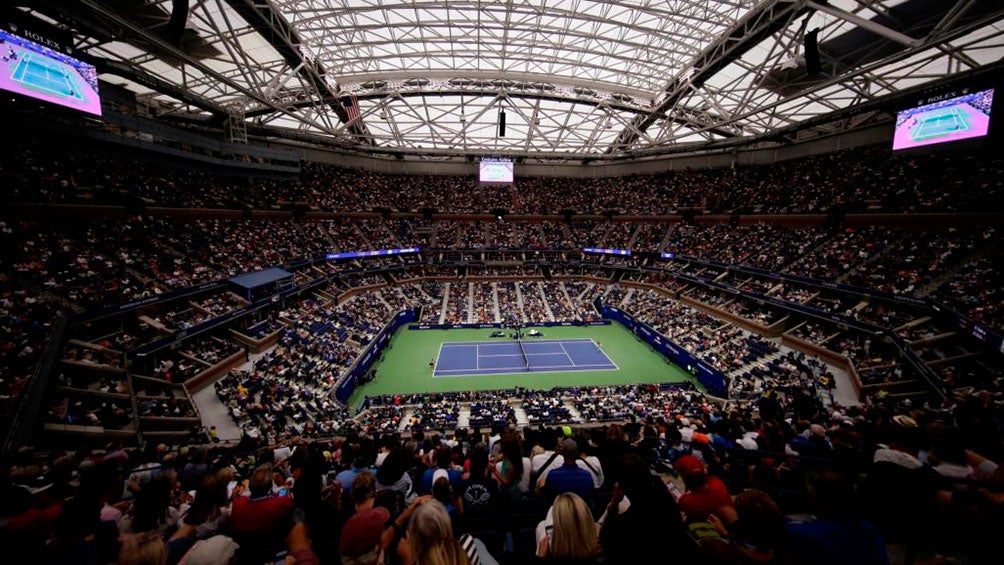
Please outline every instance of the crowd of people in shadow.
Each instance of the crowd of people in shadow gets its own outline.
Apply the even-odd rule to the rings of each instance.
[[[321,438],[246,436],[237,444],[161,444],[138,450],[113,443],[99,450],[37,452],[26,448],[3,462],[0,537],[9,555],[30,555],[45,563],[338,563],[600,563],[690,560],[713,563],[896,563],[934,558],[976,563],[992,562],[994,529],[1002,507],[999,431],[986,424],[999,418],[999,402],[987,401],[986,393],[958,395],[942,407],[915,406],[891,399],[855,407],[826,406],[797,389],[720,404],[692,390],[643,385],[575,390],[578,409],[589,414],[592,427],[532,425],[522,427],[500,421],[483,428],[454,427],[450,418],[425,418],[403,434],[373,421],[340,428]],[[384,408],[416,398],[382,398]],[[474,395],[467,399],[482,407],[490,403]]]

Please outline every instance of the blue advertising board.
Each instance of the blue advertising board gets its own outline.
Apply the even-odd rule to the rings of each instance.
[[[727,397],[728,385],[728,377],[723,373],[697,358],[685,349],[626,312],[614,307],[603,305],[600,309],[601,315],[623,325],[654,348],[658,352],[675,364],[693,374],[711,395],[723,398]]]
[[[373,340],[366,347],[354,366],[350,370],[337,384],[335,392],[336,399],[343,403],[347,403],[353,392],[360,376],[364,375],[378,358],[379,354],[398,328],[416,320],[416,311],[410,309],[398,312],[395,316]]]

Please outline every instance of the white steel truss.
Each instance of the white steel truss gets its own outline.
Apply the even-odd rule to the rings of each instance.
[[[102,78],[125,86],[160,104],[164,114],[225,117],[225,109],[243,106],[250,135],[309,135],[373,152],[416,154],[434,157],[497,153],[544,159],[583,159],[646,154],[695,147],[734,138],[759,137],[953,74],[999,62],[1004,51],[1004,5],[972,17],[979,0],[945,0],[945,13],[924,35],[896,23],[896,8],[911,0],[452,0],[190,0],[187,29],[212,49],[194,53],[157,35],[170,16],[173,0],[147,0],[147,9],[164,16],[141,21],[111,8],[102,0],[80,0],[91,18],[53,16],[51,7],[36,13],[73,29],[80,50],[104,63]],[[819,29],[819,45],[861,28],[894,42],[899,47],[860,64],[837,53],[824,52],[820,75],[793,77],[780,86],[768,83],[804,62],[803,38],[808,30]],[[498,112],[506,109],[506,135],[499,135]]]

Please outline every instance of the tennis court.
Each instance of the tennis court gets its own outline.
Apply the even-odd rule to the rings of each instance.
[[[433,372],[433,378],[475,375],[509,374],[525,372],[614,371],[620,369],[599,347],[591,338],[576,339],[524,340],[473,342],[450,342],[441,344]]]
[[[82,94],[74,88],[72,79],[65,70],[54,64],[50,64],[46,59],[29,54],[25,54],[19,61],[12,74],[11,78],[28,86],[53,94],[66,97],[72,97],[82,101]]]
[[[959,131],[969,130],[969,124],[966,118],[956,105],[917,116],[917,124],[911,132],[910,137],[915,141],[919,141],[944,136]]]

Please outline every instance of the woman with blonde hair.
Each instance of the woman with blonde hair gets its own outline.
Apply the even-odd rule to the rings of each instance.
[[[406,536],[398,546],[398,554],[403,565],[477,565],[477,559],[472,560],[467,551],[476,556],[476,549],[471,538],[465,535],[465,545],[453,537],[451,521],[446,509],[440,502],[430,497],[420,497],[396,520],[398,527],[407,520]]]
[[[539,541],[537,552],[538,556],[565,562],[588,561],[596,557],[599,549],[598,538],[599,530],[585,501],[576,493],[565,493],[556,497],[550,511],[552,526],[545,526],[545,535]]]

